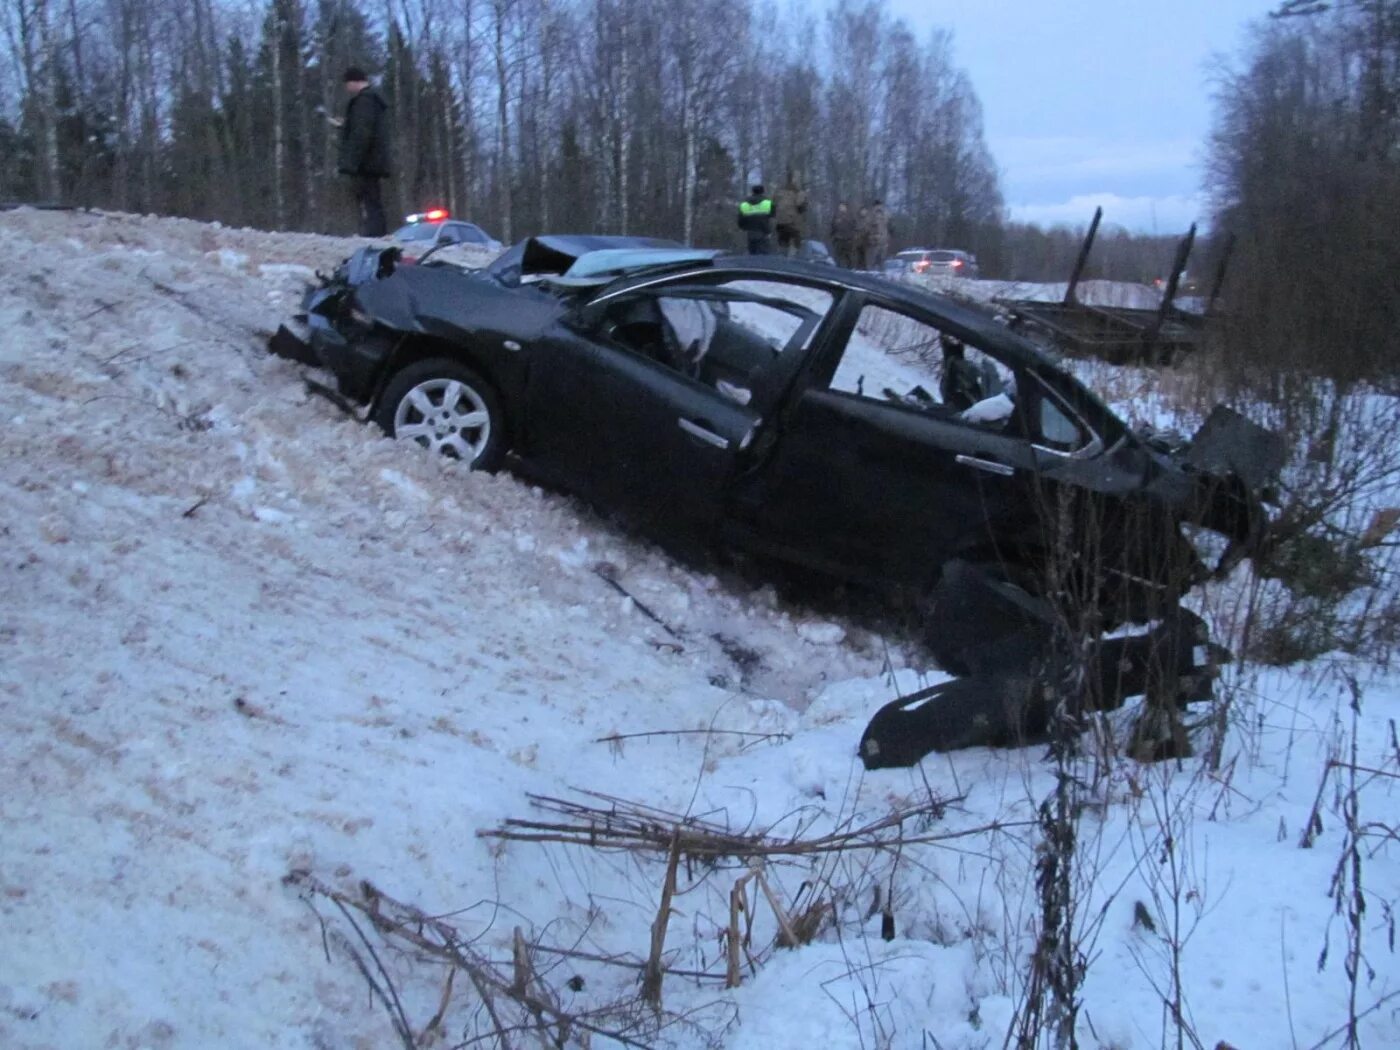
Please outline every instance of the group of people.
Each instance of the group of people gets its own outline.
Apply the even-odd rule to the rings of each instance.
[[[854,211],[847,200],[839,201],[832,218],[830,234],[833,255],[838,265],[853,269],[877,269],[889,253],[891,240],[889,218],[882,200],[876,199]]]
[[[807,195],[797,184],[794,174],[789,172],[785,184],[770,198],[763,184],[753,183],[749,196],[738,205],[738,226],[745,233],[749,254],[771,254],[773,250],[773,239],[776,232],[778,251],[786,255],[794,255],[801,251],[807,204]]]
[[[748,252],[752,254],[769,254],[773,252],[775,234],[778,253],[791,256],[801,253],[807,209],[807,195],[790,170],[783,186],[770,197],[762,183],[752,184],[750,194],[738,206],[737,224],[746,236]],[[878,267],[890,249],[890,231],[888,215],[881,200],[876,199],[854,211],[847,200],[840,201],[832,219],[830,231],[831,250],[838,265],[853,269],[872,269]]]
[[[370,84],[368,75],[358,67],[347,68],[343,78],[348,97],[344,118],[330,118],[341,131],[338,171],[348,177],[359,212],[359,233],[363,236],[383,236],[387,231],[381,184],[390,175],[392,166],[386,101]],[[807,195],[790,169],[783,186],[770,197],[762,184],[754,184],[748,197],[738,205],[738,225],[745,234],[750,254],[770,254],[775,250],[789,256],[802,251],[808,208]],[[882,201],[876,199],[854,211],[847,200],[839,201],[830,226],[830,245],[837,265],[854,269],[876,269],[890,250],[890,223]]]

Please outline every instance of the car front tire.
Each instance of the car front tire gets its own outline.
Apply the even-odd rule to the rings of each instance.
[[[475,469],[493,472],[501,466],[507,447],[506,422],[500,399],[494,388],[471,369],[454,360],[435,358],[411,364],[393,376],[383,391],[373,419],[391,438],[414,442],[435,454],[467,462]]]

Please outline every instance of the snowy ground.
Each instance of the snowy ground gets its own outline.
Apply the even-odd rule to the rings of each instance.
[[[0,773],[0,1047],[388,1047],[400,1043],[347,956],[325,950],[317,916],[281,879],[294,867],[350,890],[362,879],[458,924],[482,949],[507,958],[514,926],[548,944],[645,958],[664,864],[476,837],[476,831],[531,812],[526,796],[589,789],[742,827],[817,834],[935,796],[955,799],[936,828],[975,834],[875,860],[773,865],[769,877],[787,902],[808,882],[833,902],[837,921],[799,951],[773,951],[771,913],[757,912],[753,967],[738,990],[669,977],[665,1007],[694,1017],[655,1038],[682,1046],[999,1047],[1019,1001],[1035,912],[1033,815],[1053,783],[1041,749],[933,757],[919,770],[864,774],[853,752],[865,720],[899,689],[935,680],[893,641],[675,561],[576,504],[509,478],[470,474],[386,441],[305,392],[298,369],[262,353],[261,343],[313,268],[337,262],[352,242],[219,229],[185,221],[22,212],[0,215],[0,536]],[[1314,1046],[1346,1020],[1345,933],[1327,892],[1344,838],[1330,804],[1314,849],[1297,848],[1324,764],[1351,732],[1342,677],[1321,667],[1238,677],[1239,720],[1222,775],[1185,765],[1113,764],[1083,821],[1085,917],[1095,922],[1080,1030],[1082,1046],[1160,1046],[1173,899],[1189,931],[1182,995],[1200,1041],[1251,1047]],[[684,869],[666,947],[673,967],[722,973],[719,937],[737,871]],[[1400,878],[1395,847],[1371,840],[1363,857],[1368,910],[1358,1010],[1400,990],[1400,967],[1383,940]],[[1393,770],[1400,687],[1357,668],[1362,682],[1358,763]],[[439,1005],[441,973],[383,950],[411,1021],[422,1027]],[[578,963],[581,990],[560,992],[578,1010],[635,990],[628,972]],[[1394,998],[1360,1022],[1364,1046],[1400,1045]],[[1361,794],[1361,820],[1395,821],[1394,780],[1374,778]],[[477,1031],[470,993],[459,985],[448,1014],[448,1046]],[[877,885],[893,906],[897,937],[886,943],[870,905]],[[706,733],[596,742],[609,734],[699,729],[771,734],[762,738]],[[599,577],[601,566],[681,635],[675,638]],[[1160,864],[1168,830],[1178,862]]]

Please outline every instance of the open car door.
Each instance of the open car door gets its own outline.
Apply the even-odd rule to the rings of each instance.
[[[597,335],[562,330],[541,343],[527,386],[528,456],[530,463],[569,489],[648,521],[682,519],[706,526],[717,516],[725,486],[758,420],[754,412],[662,364]]]
[[[730,281],[708,272],[603,293],[559,324],[533,355],[527,393],[528,459],[563,485],[647,521],[676,521],[705,530],[714,525],[724,508],[727,485],[754,440],[788,348],[806,345],[825,313],[764,293],[762,281]]]

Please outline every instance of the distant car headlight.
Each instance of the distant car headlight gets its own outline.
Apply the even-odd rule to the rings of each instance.
[[[1179,527],[1180,535],[1186,540],[1203,564],[1213,573],[1217,572],[1223,564],[1231,546],[1230,538],[1209,528],[1182,521]]]

